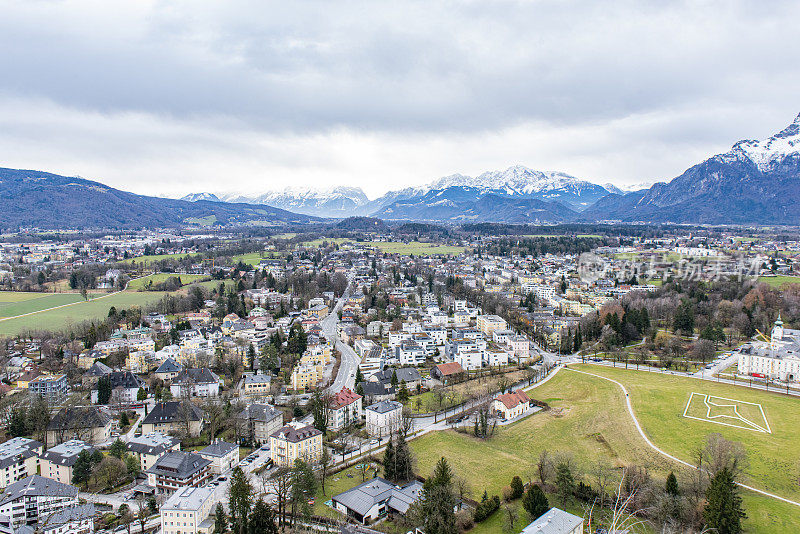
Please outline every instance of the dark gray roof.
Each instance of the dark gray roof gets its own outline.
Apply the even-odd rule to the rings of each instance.
[[[189,385],[194,384],[204,384],[215,383],[219,381],[219,378],[207,368],[202,368],[198,369],[185,369],[173,379],[173,384],[185,384]]]
[[[188,478],[212,463],[198,454],[193,452],[181,451],[175,451],[164,454],[147,472],[182,479]]]
[[[368,410],[383,414],[389,412],[398,408],[402,408],[402,404],[396,401],[388,400],[383,400],[366,408]]]
[[[181,441],[177,438],[165,435],[154,431],[153,433],[145,434],[141,436],[131,438],[126,445],[128,450],[139,454],[156,455],[160,454],[170,449]]]
[[[267,404],[254,403],[247,406],[240,412],[239,416],[241,419],[245,419],[253,421],[265,422],[265,423],[273,420],[278,417],[282,417],[282,412],[271,405]]]
[[[7,486],[0,497],[0,505],[28,496],[58,496],[75,497],[78,493],[78,488],[55,480],[37,475],[32,475],[11,484]]]
[[[222,441],[218,441],[211,444],[200,451],[199,451],[202,456],[223,457],[228,454],[233,450],[238,448],[238,445]]]
[[[0,445],[0,469],[16,464],[20,461],[36,455],[35,449],[43,447],[42,443],[28,438],[20,437],[16,437],[1,444]]]
[[[180,372],[183,368],[180,364],[176,363],[172,358],[168,358],[156,369],[155,373],[176,373]]]
[[[95,406],[90,406],[86,407],[66,407],[59,411],[53,418],[48,426],[48,430],[65,430],[81,428],[91,428],[104,427],[111,422],[111,416],[100,408]]]
[[[399,513],[404,514],[413,502],[417,501],[423,485],[416,480],[404,487],[399,487],[384,479],[376,477],[333,497],[333,501],[341,504],[363,516],[377,503],[386,502],[389,507]]]
[[[181,401],[166,401],[157,403],[149,414],[143,419],[142,424],[147,424],[170,423],[182,420],[185,416],[181,409]],[[201,421],[203,416],[202,410],[191,403],[187,401],[186,405],[189,412],[189,419],[192,421]]]

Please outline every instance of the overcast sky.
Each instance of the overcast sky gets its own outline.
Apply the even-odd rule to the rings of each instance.
[[[0,166],[36,169],[81,176],[140,193],[174,196],[188,192],[260,192],[292,186],[360,185],[372,199],[386,190],[421,184],[451,173],[473,174],[518,164],[541,170],[559,170],[600,183],[630,184],[671,179],[693,164],[726,149],[739,138],[763,138],[785,127],[800,111],[800,47],[797,40],[800,2],[561,1],[392,2],[300,1],[82,1],[0,1]]]

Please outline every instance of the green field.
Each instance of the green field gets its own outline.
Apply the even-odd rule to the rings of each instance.
[[[759,282],[765,283],[775,288],[780,288],[788,284],[800,284],[800,277],[796,276],[785,276],[762,276],[758,278]]]
[[[411,442],[417,459],[419,473],[428,473],[441,455],[446,456],[457,472],[469,478],[475,493],[480,494],[483,489],[499,494],[512,477],[534,478],[535,462],[541,450],[570,452],[585,472],[599,459],[610,465],[636,464],[646,467],[654,477],[663,478],[671,470],[679,472],[684,468],[658,455],[641,439],[624,405],[624,396],[619,387],[605,380],[563,369],[548,382],[531,390],[531,396],[549,403],[551,410],[533,415],[508,427],[499,427],[493,438],[484,441],[451,431],[431,433]],[[792,427],[792,416],[800,406],[800,400],[686,378],[586,365],[575,367],[616,379],[628,386],[637,415],[646,432],[656,445],[680,458],[691,460],[690,451],[701,443],[707,434],[717,432],[743,443],[747,449],[751,466],[748,483],[796,500],[800,493],[796,481],[800,453],[795,445],[800,437],[800,431]],[[762,403],[774,434],[765,434],[681,417],[690,393],[700,388],[706,393]],[[743,492],[743,498],[750,518],[745,523],[749,531],[762,533],[800,531],[800,508],[748,492]]]
[[[179,277],[183,285],[209,278],[207,275],[193,274],[161,273],[156,273],[148,276],[138,278],[130,281],[127,289],[136,291],[143,290],[147,285],[150,282],[155,285],[163,282],[172,277]]]
[[[106,318],[110,307],[114,306],[118,309],[136,306],[143,307],[156,302],[166,293],[162,292],[147,292],[125,291],[105,296],[101,295],[97,298],[85,302],[81,302],[53,310],[44,311],[23,317],[0,320],[0,335],[16,335],[22,332],[33,330],[50,330],[57,331],[74,324],[89,320],[97,320]]]
[[[280,257],[280,253],[270,252],[255,252],[251,253],[234,256],[232,258],[232,262],[235,264],[240,261],[246,265],[255,266],[259,265],[262,259],[268,259],[273,258]]]
[[[53,293],[21,292],[0,292],[0,317],[12,317],[28,313],[35,312],[49,308],[82,301],[84,300],[80,293]],[[102,295],[89,294],[90,298]]]
[[[144,256],[140,256],[123,260],[119,263],[128,264],[132,264],[134,263],[139,266],[145,266],[158,261],[172,259],[179,260],[192,255],[187,253],[181,253],[179,254],[167,254]]]

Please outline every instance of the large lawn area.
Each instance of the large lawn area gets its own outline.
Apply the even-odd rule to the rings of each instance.
[[[800,284],[800,277],[796,276],[760,276],[757,281],[765,283],[771,286],[771,287],[780,288],[788,284]]]
[[[480,440],[452,431],[432,433],[411,441],[417,460],[417,472],[428,474],[439,457],[445,456],[458,474],[469,479],[476,496],[486,489],[491,494],[499,494],[515,474],[525,479],[534,478],[535,463],[541,450],[569,452],[583,471],[588,471],[597,460],[619,467],[628,464],[645,465],[653,476],[662,479],[671,470],[679,472],[682,468],[657,454],[641,439],[625,407],[624,395],[617,385],[602,379],[566,370],[562,370],[547,382],[528,391],[532,397],[549,403],[551,408],[507,427],[499,427],[490,440]],[[752,484],[796,499],[800,491],[789,486],[798,469],[797,432],[787,429],[789,415],[800,406],[800,401],[764,394],[754,397],[762,399],[776,439],[780,432],[787,432],[779,442],[770,442],[770,436],[743,436],[744,430],[730,432],[723,426],[686,419],[681,416],[690,391],[702,388],[713,394],[753,401],[748,394],[755,394],[733,386],[714,388],[715,384],[660,375],[585,365],[578,367],[598,374],[605,373],[630,387],[634,407],[651,439],[666,450],[688,460],[690,450],[702,442],[706,434],[719,431],[731,439],[742,441],[750,453]],[[749,514],[746,524],[749,532],[762,533],[800,531],[800,508],[744,491],[744,501]],[[755,443],[747,439],[767,442],[765,451],[751,451]],[[762,473],[770,463],[773,470],[784,469],[784,473]],[[771,417],[775,410],[782,416]],[[756,473],[764,478],[755,480]]]
[[[128,285],[128,289],[138,291],[147,289],[150,284],[154,285],[165,282],[168,279],[172,277],[177,277],[181,279],[181,284],[186,285],[201,280],[210,278],[207,275],[197,274],[156,273],[149,275],[131,280]]]
[[[38,311],[61,305],[82,301],[83,297],[78,293],[48,293],[26,292],[0,292],[0,317],[12,317],[24,314]],[[89,297],[98,296],[90,293]]]
[[[96,298],[85,302],[80,302],[80,295],[78,295],[78,303],[53,310],[44,311],[23,317],[4,320],[0,320],[0,335],[16,335],[22,332],[33,330],[50,330],[57,331],[78,323],[89,320],[96,320],[106,318],[110,307],[114,306],[118,309],[136,306],[143,307],[156,302],[166,293],[162,292],[147,292],[126,291],[106,296],[100,295]]]
[[[169,259],[179,260],[191,255],[187,253],[182,253],[178,254],[167,254],[143,256],[134,257],[123,260],[119,263],[132,264],[134,263],[139,266],[146,266],[154,262]]]

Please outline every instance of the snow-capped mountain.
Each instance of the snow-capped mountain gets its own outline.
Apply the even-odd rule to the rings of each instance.
[[[664,222],[681,222],[715,224],[800,224],[800,114],[790,125],[779,132],[763,140],[744,140],[736,142],[728,152],[716,155],[692,167],[668,183],[658,183],[646,190],[604,198],[582,215],[587,219]]]
[[[244,202],[254,204],[263,204],[302,214],[312,214],[323,217],[347,217],[361,212],[361,208],[370,201],[360,188],[340,186],[326,189],[322,189],[295,187],[288,187],[279,191],[272,191],[256,196],[226,195],[221,198],[228,202]]]
[[[191,202],[204,201],[221,202],[221,199],[216,195],[212,193],[206,192],[202,192],[198,193],[187,194],[179,199],[182,200]]]

